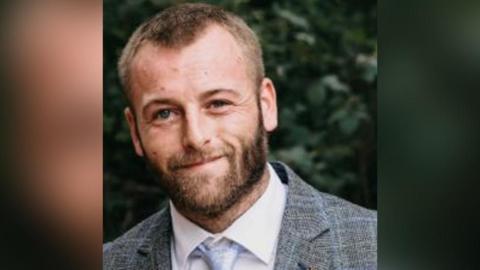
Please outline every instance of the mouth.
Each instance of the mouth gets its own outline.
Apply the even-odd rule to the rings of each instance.
[[[215,157],[209,158],[200,160],[200,161],[195,162],[184,165],[183,165],[179,168],[180,170],[185,169],[191,169],[195,168],[200,167],[209,163],[211,163],[223,157],[221,156],[217,156]]]

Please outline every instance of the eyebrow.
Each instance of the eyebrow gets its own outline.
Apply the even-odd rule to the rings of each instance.
[[[217,94],[222,93],[226,93],[231,94],[237,97],[241,95],[236,91],[232,89],[218,88],[220,89],[215,89],[206,91],[201,94],[200,95],[200,99],[206,99]]]

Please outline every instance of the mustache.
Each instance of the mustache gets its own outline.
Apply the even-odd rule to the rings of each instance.
[[[168,167],[170,171],[174,171],[193,165],[191,164],[201,163],[224,156],[229,157],[233,155],[233,150],[229,147],[224,147],[217,149],[206,149],[201,151],[197,150],[177,154],[170,158],[168,162]]]

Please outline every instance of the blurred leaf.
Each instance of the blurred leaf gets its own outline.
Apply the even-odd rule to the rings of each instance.
[[[336,75],[325,75],[322,80],[322,84],[329,89],[340,92],[348,92],[350,88],[349,87],[349,86],[344,83],[341,82]]]
[[[349,115],[340,120],[339,125],[340,128],[343,133],[347,135],[351,135],[354,131],[355,132],[359,125],[359,119],[351,115]]]
[[[279,7],[277,6],[279,5],[274,5],[274,10],[276,14],[282,18],[286,19],[289,22],[296,26],[306,29],[310,26],[309,25],[308,21],[304,18],[296,14],[290,10],[283,9]]]
[[[359,54],[356,59],[356,63],[358,67],[359,66],[362,71],[362,77],[365,81],[369,82],[373,82],[376,78],[378,73],[377,60],[376,56],[368,56],[363,54]]]
[[[307,33],[301,32],[296,34],[295,37],[297,40],[306,42],[309,45],[313,46],[315,43],[315,36],[312,35]]]
[[[323,104],[324,101],[326,97],[326,90],[322,81],[323,80],[318,80],[312,84],[308,90],[307,95],[308,100],[312,105],[316,105],[317,106]]]

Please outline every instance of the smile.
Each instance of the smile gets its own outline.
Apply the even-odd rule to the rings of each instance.
[[[209,163],[211,163],[222,158],[222,156],[219,156],[215,157],[209,158],[185,165],[179,168],[181,169],[190,169],[200,167]]]

